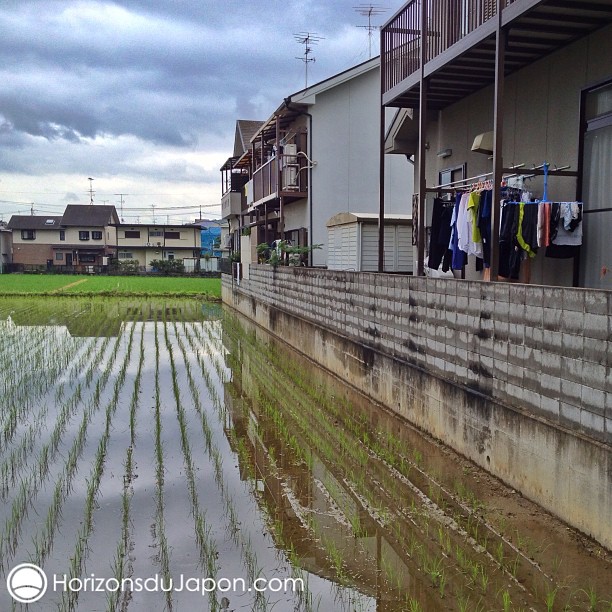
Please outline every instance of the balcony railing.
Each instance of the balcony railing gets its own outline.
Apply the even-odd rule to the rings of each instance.
[[[427,0],[426,11],[427,15],[426,36],[424,55],[426,63],[435,58],[497,14],[497,0]],[[420,69],[421,39],[421,0],[410,0],[382,30],[383,93],[387,92]],[[503,9],[509,6],[517,0],[503,0]]]
[[[308,162],[303,154],[293,155],[283,154],[272,158],[255,171],[253,175],[253,204],[255,205],[262,200],[274,196],[295,194],[299,198],[308,191]],[[279,157],[281,162],[280,185],[279,178],[278,165]]]

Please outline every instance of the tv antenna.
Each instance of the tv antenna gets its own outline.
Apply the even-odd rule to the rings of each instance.
[[[94,203],[94,196],[93,183],[94,179],[90,177],[88,177],[88,179],[90,183],[89,193],[90,195],[90,205],[93,205]]]
[[[369,58],[372,58],[372,45],[373,31],[378,30],[379,26],[372,25],[372,18],[385,13],[388,9],[384,5],[370,4],[363,4],[353,7],[355,11],[363,16],[368,18],[368,26],[356,26],[368,30],[369,46]]]
[[[124,199],[123,201],[124,196],[128,195],[130,194],[122,193],[116,193],[115,196],[120,196],[120,212],[121,222],[124,222],[123,215],[123,207]]]
[[[325,38],[317,34],[309,32],[302,32],[300,33],[294,34],[294,39],[300,44],[304,44],[304,56],[294,58],[304,62],[305,68],[305,88],[308,88],[308,64],[317,60],[313,57],[309,57],[312,52],[312,46],[316,45],[321,40]]]

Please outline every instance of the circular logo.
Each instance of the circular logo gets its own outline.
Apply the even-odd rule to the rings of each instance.
[[[12,569],[8,575],[6,583],[9,594],[17,601],[21,603],[32,603],[37,601],[43,597],[47,589],[47,577],[43,570],[34,564],[27,563],[23,563]]]

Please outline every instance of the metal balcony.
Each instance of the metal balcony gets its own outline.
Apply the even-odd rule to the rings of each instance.
[[[420,82],[421,76],[429,79],[428,106],[434,109],[441,109],[492,83],[495,75],[495,38],[498,0],[427,0],[425,26],[421,27],[421,0],[410,0],[386,23],[381,34],[382,105],[414,108],[418,106]],[[507,75],[518,70],[612,22],[612,2],[608,0],[501,0],[502,12],[500,25],[508,31],[508,43],[505,55],[505,70]],[[421,75],[421,47],[422,29],[425,41],[423,74]]]

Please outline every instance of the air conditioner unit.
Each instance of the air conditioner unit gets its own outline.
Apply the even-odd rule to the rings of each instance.
[[[283,152],[282,185],[282,189],[285,191],[296,191],[299,189],[298,184],[298,175],[299,167],[297,155],[297,144],[288,144],[284,146]]]
[[[284,159],[284,164],[286,165],[293,164],[297,163],[297,144],[288,144],[283,147]]]
[[[285,166],[282,171],[282,175],[283,191],[298,191],[298,168],[297,164]]]
[[[153,243],[147,242],[145,246],[148,247],[152,247],[153,245]]]

